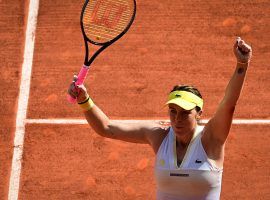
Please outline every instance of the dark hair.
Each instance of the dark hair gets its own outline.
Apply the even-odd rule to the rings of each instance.
[[[175,85],[171,91],[171,92],[176,91],[185,91],[190,92],[201,98],[202,98],[202,96],[198,89],[196,87],[188,85]],[[200,107],[196,106],[196,110],[198,113],[201,109]]]

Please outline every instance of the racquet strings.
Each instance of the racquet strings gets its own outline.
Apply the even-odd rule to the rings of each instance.
[[[83,15],[83,26],[85,34],[89,40],[98,43],[104,43],[108,42],[112,40],[122,33],[130,24],[132,20],[134,12],[134,1],[132,0],[90,0],[86,6]]]

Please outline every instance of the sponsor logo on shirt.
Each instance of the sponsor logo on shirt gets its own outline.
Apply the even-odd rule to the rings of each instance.
[[[189,177],[189,174],[175,173],[170,173],[170,176],[174,176],[183,177]]]
[[[164,159],[160,159],[159,162],[160,166],[165,166],[165,160]]]

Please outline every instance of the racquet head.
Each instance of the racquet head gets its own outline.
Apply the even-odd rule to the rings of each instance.
[[[134,20],[136,11],[136,5],[135,0],[91,0],[86,2],[83,8],[81,16],[81,26],[84,37],[90,42],[96,45],[103,45],[107,44],[112,43],[118,39],[125,34],[131,25]]]

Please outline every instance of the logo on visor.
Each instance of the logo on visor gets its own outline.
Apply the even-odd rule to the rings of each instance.
[[[180,98],[181,98],[181,95],[179,94],[175,94],[175,97]]]

